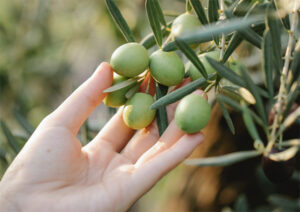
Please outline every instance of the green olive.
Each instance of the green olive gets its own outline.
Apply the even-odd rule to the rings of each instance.
[[[151,110],[150,107],[154,102],[154,100],[152,96],[148,94],[144,93],[136,93],[127,101],[123,112],[123,119],[126,125],[131,128],[134,129],[141,129],[146,127],[152,122],[155,117],[156,110]]]
[[[203,65],[205,69],[207,74],[212,74],[216,72],[215,70],[209,63],[206,59],[205,56],[206,56],[210,57],[216,60],[220,60],[219,59],[220,52],[218,51],[211,51],[213,52],[204,53],[200,55],[199,54],[199,58]],[[203,77],[199,70],[190,62],[187,65],[187,70],[189,73],[189,75],[190,77],[193,81]]]
[[[175,116],[175,121],[178,127],[183,131],[187,133],[194,133],[198,132],[202,129],[208,124],[211,114],[211,108],[209,104],[203,97],[196,94],[190,94],[183,98],[178,105],[176,109]]]
[[[187,13],[185,13],[181,15],[174,19],[171,30],[171,34],[174,36],[180,36],[192,30],[201,26],[201,24],[198,18],[194,15]]]
[[[127,100],[125,96],[128,91],[134,86],[134,84],[129,86],[128,86],[119,90],[108,93],[104,100],[104,104],[110,107],[118,107],[125,104]],[[128,78],[126,77],[121,76],[115,73],[114,74],[113,81],[113,85],[117,84],[124,81],[128,80]]]
[[[133,77],[138,75],[143,72],[148,68],[149,62],[149,56],[147,51],[141,44],[135,43],[127,43],[117,48],[113,53],[111,57],[110,63],[115,72],[123,76],[128,77]]]
[[[155,52],[150,56],[150,72],[153,78],[158,82],[166,86],[171,86],[179,84],[183,79],[184,77],[184,65],[182,61],[178,55],[174,52],[165,52],[161,50],[159,50]]]

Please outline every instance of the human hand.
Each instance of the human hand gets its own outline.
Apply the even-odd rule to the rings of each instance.
[[[122,107],[90,143],[82,147],[76,136],[82,124],[105,96],[103,90],[111,86],[113,73],[109,64],[103,62],[91,77],[84,83],[53,112],[44,119],[10,166],[0,182],[0,205],[1,211],[125,211],[140,197],[147,191],[163,176],[186,158],[203,139],[202,133],[186,135],[178,129],[173,119],[176,103],[167,107],[170,123],[164,134],[160,138],[155,122],[145,129],[139,131],[134,135],[135,131],[127,127],[122,120]]]

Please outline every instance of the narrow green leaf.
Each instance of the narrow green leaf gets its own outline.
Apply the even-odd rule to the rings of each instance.
[[[20,149],[20,148],[18,144],[18,142],[13,135],[10,130],[4,122],[5,121],[0,120],[1,127],[4,133],[4,135],[5,135],[9,145],[15,153],[18,153]]]
[[[267,128],[267,126],[265,126],[261,118],[258,116],[251,110],[247,108],[243,108],[240,104],[231,99],[230,98],[223,95],[218,95],[218,98],[222,100],[221,101],[225,103],[237,111],[242,112],[244,111],[242,110],[248,110],[249,113],[253,118],[255,122],[264,128]]]
[[[163,38],[161,29],[159,17],[157,15],[157,9],[155,4],[155,0],[146,0],[146,4],[145,2],[147,14],[149,22],[155,37],[156,43],[157,41],[158,46],[161,46],[162,44],[162,38]]]
[[[229,128],[233,135],[234,133],[235,135],[235,129],[231,118],[228,111],[227,110],[225,106],[222,101],[218,98],[217,99],[217,100],[220,106],[223,113],[223,115],[227,124]]]
[[[178,47],[182,52],[191,62],[199,71],[206,80],[208,76],[203,65],[196,54],[189,46],[189,45],[184,42],[185,41],[179,38],[175,38],[176,45],[178,46]]]
[[[220,76],[225,78],[237,85],[243,87],[248,88],[246,84],[241,77],[228,67],[221,63],[209,57],[206,57],[207,60],[213,68],[217,71]],[[265,97],[268,97],[268,93],[264,90],[262,88],[258,87],[258,89],[261,95]]]
[[[274,67],[275,67],[278,74],[280,73],[283,66],[282,55],[281,38],[281,26],[280,21],[278,17],[274,16],[275,13],[276,15],[276,9],[274,3],[272,3],[268,13],[270,14],[267,18],[267,23],[270,29],[270,32],[272,41],[272,45],[274,57],[273,63],[274,61]]]
[[[0,159],[7,163],[6,155],[7,153],[5,149],[0,148]]]
[[[254,97],[256,101],[255,107],[267,127],[268,124],[267,115],[265,110],[263,102],[258,88],[252,80],[248,74],[244,67],[241,67],[241,70],[243,78],[247,86],[247,87]]]
[[[258,15],[250,17],[246,18],[248,19],[237,18],[233,18],[229,20],[231,21],[225,20],[223,21],[219,24],[213,24],[209,26],[201,27],[198,28],[194,31],[184,35],[179,38],[181,38],[188,44],[202,43],[203,42],[211,41],[213,36],[220,36],[222,33],[227,34],[233,32],[233,31],[243,29],[253,24],[262,22],[264,16]],[[176,49],[176,45],[175,42],[170,42],[162,49],[165,51],[172,51]]]
[[[258,142],[262,143],[258,133],[255,125],[253,121],[252,117],[249,112],[250,111],[244,108],[248,108],[244,105],[243,104],[243,109],[242,116],[246,127],[250,135],[254,141],[260,141]]]
[[[119,90],[121,89],[129,86],[136,83],[137,82],[137,78],[131,78],[125,81],[123,81],[112,86],[108,88],[103,91],[104,93],[108,93]]]
[[[132,97],[139,89],[141,83],[137,83],[136,85],[129,89],[127,93],[125,95],[126,98],[128,99]]]
[[[236,16],[243,16],[247,13],[251,6],[251,0],[239,0],[237,6],[234,8],[233,13]]]
[[[219,6],[218,0],[211,0],[209,1],[208,2],[208,13],[209,21],[210,23],[217,22],[219,18],[219,12],[218,14]]]
[[[206,83],[206,81],[204,78],[200,78],[174,91],[159,99],[151,105],[150,109],[157,109],[163,106],[168,105],[175,102],[179,100],[185,96],[191,93]],[[214,74],[210,74],[209,76],[208,74],[208,79],[212,79],[215,75]]]
[[[147,49],[148,49],[154,46],[156,43],[155,37],[153,33],[151,33],[147,35],[140,43]],[[169,35],[170,33],[170,31],[166,29],[166,27],[163,27],[161,28],[162,32],[162,36],[165,37]],[[171,22],[167,24],[167,28],[168,27],[171,27],[172,23],[173,22]]]
[[[290,25],[289,14],[288,14],[282,18],[281,19],[282,22],[284,26],[287,30],[290,30]]]
[[[228,47],[226,49],[222,59],[222,63],[226,63],[226,62],[231,55],[234,51],[240,44],[243,40],[243,39],[238,32],[235,32],[231,38],[229,42]]]
[[[167,114],[166,107],[163,106],[163,107],[158,108],[156,115],[157,119],[157,123],[159,132],[160,137],[168,127],[168,118]],[[156,100],[160,99],[161,98],[166,95],[168,91],[168,87],[160,84],[158,83],[156,83]]]
[[[133,35],[127,23],[121,13],[117,6],[114,2],[113,0],[106,0],[106,4],[109,11],[114,21],[121,32],[125,38],[128,42],[135,42],[134,36]]]
[[[218,1],[220,0],[211,0],[209,1],[208,2],[208,12],[209,22],[212,23],[217,22],[219,18],[219,14],[218,12],[219,8],[219,4]],[[217,45],[219,45],[219,36],[216,35],[214,36],[213,37],[216,44]]]
[[[207,25],[208,23],[208,21],[203,7],[200,1],[198,0],[190,0],[190,2],[200,21],[203,25]]]
[[[206,59],[210,64],[218,73],[220,76],[225,78],[233,83],[242,87],[246,87],[246,85],[241,77],[228,67],[221,63],[211,58],[206,56]]]
[[[159,0],[154,0],[154,3],[158,18],[161,24],[165,26],[166,28],[167,26],[167,24],[165,19],[164,16],[163,12],[160,6]]]
[[[18,122],[29,135],[30,135],[34,132],[34,128],[26,119],[20,112],[15,109],[13,111],[15,117]]]
[[[204,166],[228,166],[245,160],[256,157],[262,154],[262,153],[255,150],[251,150],[253,151],[245,151],[230,153],[225,155],[213,157],[203,158],[186,160],[185,162],[187,165]]]
[[[246,40],[255,46],[260,49],[261,48],[262,38],[251,28],[250,27],[243,29],[239,30],[240,35]]]
[[[265,75],[265,83],[269,93],[269,97],[272,103],[274,94],[273,81],[273,55],[272,42],[271,38],[270,31],[267,29],[264,34],[263,41],[262,52],[263,50],[263,61],[262,61],[264,73]]]

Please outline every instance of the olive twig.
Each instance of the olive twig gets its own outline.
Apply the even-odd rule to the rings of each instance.
[[[225,34],[223,33],[222,32],[221,45],[220,58],[219,56],[220,61],[222,60],[225,50]],[[225,7],[224,0],[220,0],[220,10],[221,14],[220,19],[222,22],[225,18],[225,12],[224,14]]]
[[[275,113],[274,120],[272,125],[272,129],[271,133],[270,140],[267,146],[267,151],[270,151],[275,143],[277,137],[276,135],[276,131],[278,127],[282,121],[282,114],[284,110],[284,102],[286,99],[286,89],[287,79],[289,68],[290,59],[294,42],[295,42],[293,34],[294,34],[297,23],[298,15],[296,9],[297,11],[297,1],[295,1],[294,4],[293,15],[291,23],[291,29],[289,32],[289,37],[288,44],[285,55],[285,59],[283,68],[281,73],[280,84],[279,92],[278,94],[277,101],[274,105],[274,109]]]

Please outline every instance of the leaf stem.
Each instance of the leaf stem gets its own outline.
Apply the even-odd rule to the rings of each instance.
[[[297,23],[298,16],[297,11],[297,1],[294,1],[294,8],[292,13],[293,15],[291,22],[291,29],[289,32],[289,37],[288,44],[285,55],[285,59],[283,68],[281,74],[279,91],[277,101],[274,105],[274,112],[275,110],[274,120],[272,125],[272,129],[269,142],[266,149],[267,152],[271,150],[276,141],[277,135],[276,137],[276,132],[280,125],[282,121],[282,114],[284,110],[285,105],[284,103],[286,99],[287,94],[286,91],[287,77],[289,69],[289,65],[293,46],[295,41],[294,36],[294,34]]]

